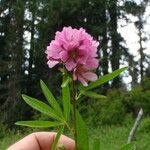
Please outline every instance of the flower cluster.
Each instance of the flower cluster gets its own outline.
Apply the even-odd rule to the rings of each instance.
[[[48,61],[47,63],[50,69],[51,68],[55,66],[55,65],[59,63],[63,63],[65,67],[68,71],[73,73],[73,79],[81,81],[81,83],[85,86],[87,86],[87,81],[94,81],[97,79],[97,75],[94,73],[90,71],[98,67],[98,60],[96,59],[97,55],[97,48],[99,44],[97,41],[93,40],[93,38],[82,28],[78,29],[74,29],[71,27],[64,27],[62,31],[61,32],[57,31],[55,36],[55,40],[52,40],[49,46],[47,47],[46,52]]]

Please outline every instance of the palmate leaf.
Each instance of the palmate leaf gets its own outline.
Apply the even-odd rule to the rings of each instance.
[[[40,82],[41,88],[45,97],[49,103],[52,108],[54,109],[57,114],[58,115],[62,117],[63,115],[62,111],[58,103],[57,102],[57,101],[51,92],[46,85],[41,79]]]
[[[133,150],[134,145],[132,144],[134,143],[131,143],[127,144],[121,147],[119,150]]]
[[[89,97],[99,99],[106,99],[107,97],[103,95],[101,95],[91,91],[84,91],[82,94]]]
[[[94,88],[103,84],[104,83],[109,81],[117,76],[122,72],[126,70],[128,67],[123,67],[123,68],[116,70],[113,72],[104,76],[99,78],[99,79],[94,82],[91,82],[87,87],[83,87],[82,85],[81,91],[85,91],[90,90]]]
[[[41,128],[54,127],[62,125],[62,123],[58,122],[44,121],[19,121],[15,123],[17,125],[30,127]]]
[[[67,121],[68,121],[70,114],[71,105],[70,102],[70,92],[69,85],[66,85],[66,86],[62,88],[63,102],[64,116],[66,120]]]
[[[62,121],[62,118],[55,113],[55,112],[51,107],[44,103],[34,98],[28,96],[24,94],[23,93],[22,97],[28,105],[29,105],[33,108],[42,113],[49,116],[54,119],[61,121]]]
[[[57,145],[60,137],[63,132],[64,128],[64,126],[63,126],[59,128],[59,131],[58,131],[53,143],[52,148],[52,150],[56,150],[57,149]]]
[[[78,150],[89,150],[89,144],[88,131],[86,126],[81,116],[77,110],[76,111],[76,125],[77,139],[77,144]]]

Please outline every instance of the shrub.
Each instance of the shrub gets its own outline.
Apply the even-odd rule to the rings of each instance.
[[[2,137],[3,139],[6,134],[6,128],[1,122],[0,124],[0,140]]]
[[[108,98],[103,104],[101,109],[100,120],[102,124],[114,125],[117,124],[122,124],[123,121],[125,116],[125,111],[122,101],[122,96],[123,96],[121,91],[117,90],[112,90],[108,92]]]
[[[150,118],[148,117],[144,119],[143,120],[141,123],[139,130],[141,132],[149,132],[150,134]]]
[[[128,113],[133,113],[134,115],[138,115],[137,114],[141,107],[142,108],[143,108],[145,116],[146,115],[150,115],[150,79],[148,80],[149,79],[145,80],[148,82],[143,82],[142,86],[138,85],[134,87],[131,91],[127,92],[125,96],[123,98],[123,105],[125,106],[127,114]]]
[[[125,116],[125,109],[122,102],[122,92],[118,90],[112,90],[108,92],[108,96],[107,99],[99,99],[101,100],[95,99],[97,100],[92,99],[88,100],[88,104],[89,102],[90,104],[82,106],[82,107],[81,111],[84,116],[85,120],[86,118],[86,123],[90,125],[96,127],[94,126],[107,125],[105,124],[109,125],[122,124]]]

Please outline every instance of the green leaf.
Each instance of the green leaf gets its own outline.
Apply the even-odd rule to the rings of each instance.
[[[94,139],[93,144],[93,150],[100,150],[100,139]]]
[[[19,121],[15,123],[17,125],[30,127],[41,128],[53,127],[62,125],[62,123],[58,122],[44,121]]]
[[[128,67],[123,67],[123,68],[116,70],[113,72],[104,76],[99,78],[99,79],[94,82],[91,82],[87,87],[83,87],[82,85],[82,89],[80,89],[84,91],[89,90],[101,85],[102,84],[108,81],[109,81],[117,76],[122,72],[126,70]]]
[[[131,144],[127,144],[121,147],[119,150],[133,150],[133,143],[129,143]]]
[[[76,125],[77,139],[77,146],[79,150],[89,150],[89,144],[88,131],[86,126],[81,116],[77,110],[76,111]]]
[[[63,99],[63,102],[64,116],[67,122],[68,118],[69,120],[71,106],[70,101],[70,92],[69,85],[68,85],[62,88]]]
[[[63,132],[64,128],[65,127],[61,127],[58,132],[55,138],[52,146],[52,150],[56,150],[57,149],[57,145],[60,137]]]
[[[34,98],[28,96],[24,94],[23,93],[22,97],[28,105],[29,105],[33,108],[39,111],[44,114],[49,116],[54,119],[61,121],[62,120],[55,112],[51,107],[44,103]]]
[[[54,109],[57,114],[58,115],[62,117],[63,116],[62,111],[54,96],[53,95],[46,85],[41,79],[40,82],[41,88],[43,92],[45,97],[49,103],[52,108]]]
[[[107,97],[103,95],[101,95],[91,91],[84,91],[82,94],[89,97],[99,99],[106,99]]]

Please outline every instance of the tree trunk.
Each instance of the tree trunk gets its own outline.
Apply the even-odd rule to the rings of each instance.
[[[106,7],[106,1],[104,1],[104,7],[102,13],[103,26],[102,37],[103,38],[101,44],[102,51],[103,53],[103,57],[101,61],[103,75],[109,74],[108,73],[108,49],[107,51],[108,47],[108,43],[107,30],[107,22]],[[107,89],[108,89],[109,85],[108,81],[107,83],[104,84],[104,88]]]
[[[139,37],[139,41],[140,49],[139,47],[140,61],[140,69],[141,83],[143,82],[144,72],[144,64],[143,66],[144,59],[144,55],[143,51],[144,49],[142,43],[143,39],[142,41],[142,30],[143,26],[142,23],[142,19],[140,15],[138,17],[139,21],[138,32]]]
[[[110,27],[109,29],[111,41],[111,56],[110,60],[111,60],[112,71],[116,71],[114,70],[119,69],[119,67],[120,61],[119,63],[120,57],[119,42],[119,35],[117,31],[117,16],[118,18],[117,9],[117,0],[112,0],[114,1],[109,1],[109,5],[108,9],[110,18],[109,27]],[[115,78],[112,83],[112,87],[116,87],[115,88],[119,87],[120,83],[120,79],[119,76]]]

